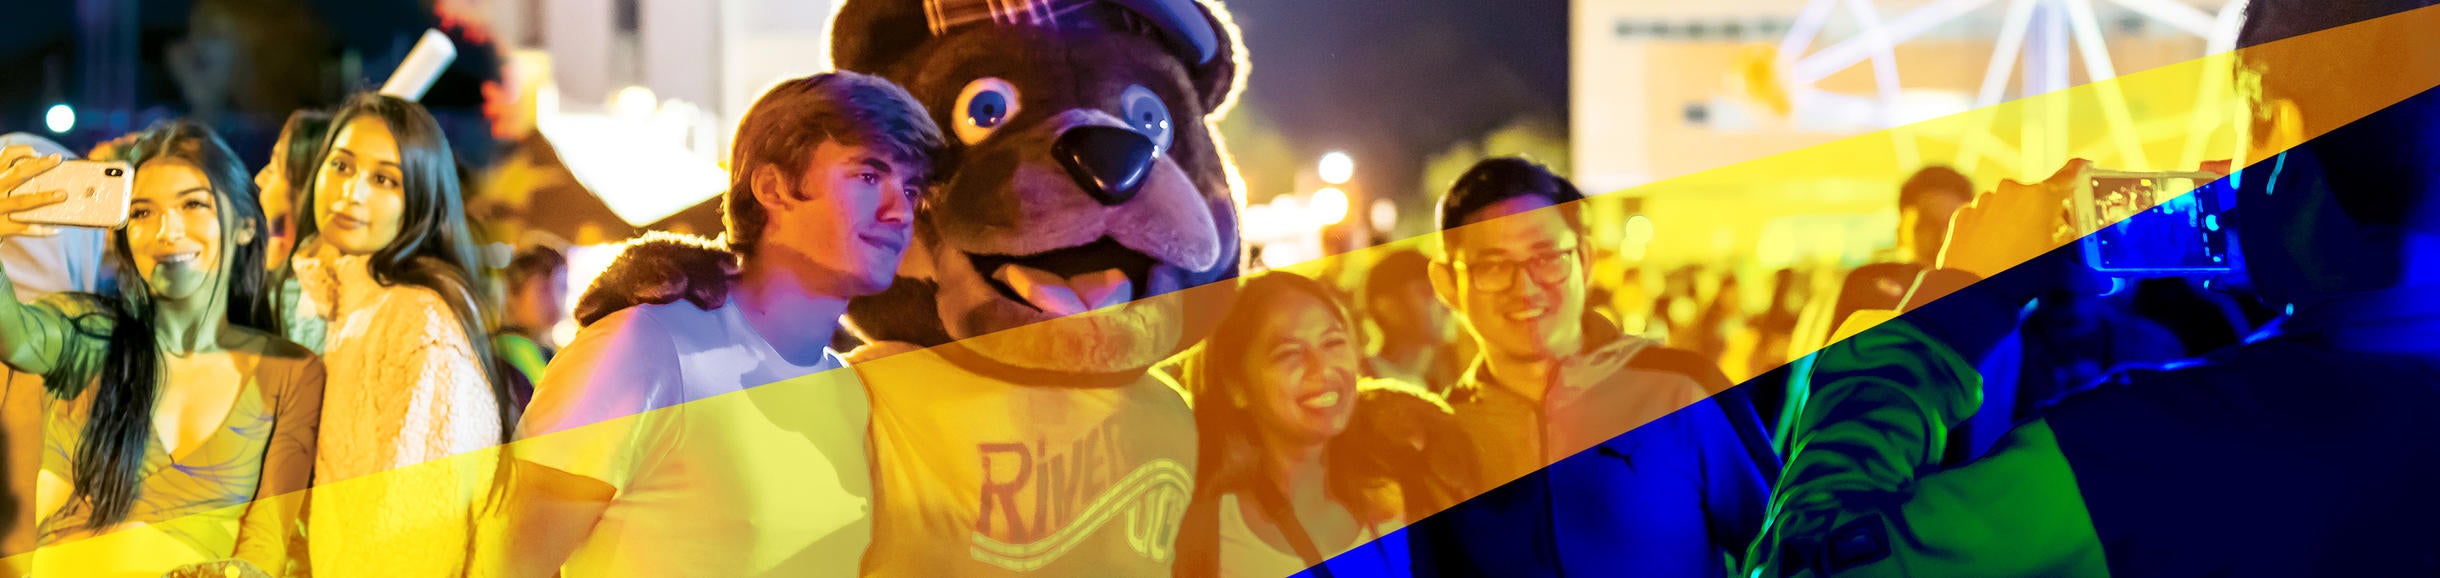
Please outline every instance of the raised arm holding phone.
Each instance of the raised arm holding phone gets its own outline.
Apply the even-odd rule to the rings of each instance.
[[[127,204],[105,208],[128,216],[111,236],[122,279],[130,280],[117,296],[63,291],[26,305],[13,298],[16,288],[1,275],[0,358],[15,370],[44,376],[46,431],[34,502],[38,544],[33,572],[74,570],[74,575],[155,575],[205,564],[247,576],[282,575],[300,500],[280,497],[307,487],[314,453],[323,371],[313,354],[274,335],[261,307],[262,217],[241,166],[218,139],[196,124],[172,123],[157,127],[126,146],[127,165],[137,167]],[[0,199],[0,237],[45,233],[25,221],[73,197],[66,192],[17,189],[61,164],[56,157],[34,157],[28,148],[0,150],[0,189],[16,192]]]
[[[2087,181],[2085,164],[2075,162],[2042,184],[2007,184],[1958,212],[1940,269],[1926,274],[1909,300],[1918,308],[1821,351],[1767,532],[1750,550],[1747,576],[2198,576],[2425,575],[2440,573],[2440,529],[2422,522],[2440,515],[2422,493],[2440,482],[2440,447],[2427,424],[2440,394],[2440,303],[2430,298],[2440,278],[2440,182],[2428,155],[2440,147],[2440,89],[2428,90],[2344,125],[2313,115],[2343,88],[2316,79],[2374,77],[2391,68],[2430,70],[2440,58],[2400,37],[2364,37],[2358,48],[2385,48],[2379,61],[2297,62],[2296,50],[2240,52],[2240,62],[2262,74],[2253,146],[2299,141],[2309,126],[2320,135],[2291,149],[2260,154],[2235,176],[2230,227],[2244,260],[2234,279],[2292,312],[2278,329],[2188,363],[2155,370],[2128,369],[2017,427],[1984,456],[1960,466],[1942,467],[1942,439],[1982,403],[1973,362],[2015,327],[2015,313],[2056,278],[2037,262],[2061,259],[2079,247],[2056,250],[2063,204]],[[2255,0],[2248,5],[2240,45],[2253,45],[2433,5],[2431,0],[2343,3]]]

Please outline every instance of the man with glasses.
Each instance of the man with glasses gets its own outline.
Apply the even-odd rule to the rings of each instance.
[[[1490,492],[1410,528],[1417,575],[1633,575],[1714,577],[1727,575],[1727,558],[1756,535],[1767,500],[1766,478],[1726,412],[1706,397],[1729,386],[1714,364],[1694,354],[1623,334],[1611,321],[1586,311],[1588,254],[1575,187],[1537,164],[1513,157],[1480,162],[1457,181],[1440,203],[1444,257],[1428,269],[1434,291],[1476,337],[1481,355],[1449,393],[1449,402],[1482,466],[1478,481]]]

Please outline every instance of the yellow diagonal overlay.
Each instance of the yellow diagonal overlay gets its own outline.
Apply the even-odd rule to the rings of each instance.
[[[893,576],[968,570],[1073,574],[1173,561],[1172,537],[1194,464],[1195,430],[1185,402],[1152,379],[1072,387],[1012,386],[950,362],[962,345],[865,361],[854,368],[871,395],[879,501],[868,567]],[[1686,176],[1590,199],[1588,203],[1700,197],[1712,191],[1772,187],[1795,195],[1834,183],[1895,184],[1917,168],[1901,162],[1900,150],[1966,167],[1978,183],[2040,179],[2071,157],[2092,159],[2098,167],[2133,170],[2191,170],[2202,160],[2234,157],[2240,167],[2440,84],[2440,70],[2409,67],[2343,79],[2345,90],[2299,98],[2305,129],[2247,144],[2236,54],[2223,54]],[[465,530],[410,512],[382,512],[382,496],[405,492],[477,493],[471,472],[488,468],[498,456],[496,449],[316,487],[314,519],[369,518],[400,544],[442,545]],[[2415,11],[2249,49],[2242,61],[2270,60],[2297,69],[2380,61],[2384,51],[2440,51],[2440,8]],[[515,444],[509,451],[624,443],[638,419],[662,419],[684,410],[689,420],[767,422],[789,413],[788,390],[818,385],[841,375],[817,375],[541,436]],[[976,338],[972,350],[1010,351],[1018,344],[1076,335],[1075,324],[1185,325],[1160,316],[1217,316],[1207,300],[1227,287],[1202,287],[1114,308]],[[87,552],[118,567],[142,568],[145,561],[187,559],[195,555],[138,529],[62,545],[42,555],[37,575],[106,576],[105,567],[67,559]],[[1290,267],[1313,277],[1399,249],[1439,250],[1436,234]],[[802,443],[788,427],[759,428],[743,445]],[[315,569],[320,576],[393,575],[378,566],[343,564]],[[1652,408],[1621,415],[1614,429],[1622,434],[1647,419],[1677,408]],[[716,546],[734,537],[706,531],[698,544],[637,545],[674,551]],[[701,512],[705,517],[745,517],[747,512]],[[37,562],[22,556],[8,560],[15,569]],[[2055,219],[2056,214],[2026,214],[2023,219]]]

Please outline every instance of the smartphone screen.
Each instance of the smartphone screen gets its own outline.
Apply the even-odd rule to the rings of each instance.
[[[2079,197],[2077,210],[2088,233],[2083,241],[2087,265],[2097,271],[2138,276],[2147,275],[2173,276],[2227,274],[2236,270],[2240,260],[2233,233],[2235,193],[2226,180],[2206,173],[2123,173],[2097,172],[2088,176],[2084,194]]]

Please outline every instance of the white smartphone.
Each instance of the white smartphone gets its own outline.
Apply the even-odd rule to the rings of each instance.
[[[34,177],[8,194],[13,195],[63,191],[69,197],[61,203],[16,214],[15,220],[26,223],[110,229],[122,226],[128,218],[134,170],[126,163],[118,161],[65,160],[55,167]]]
[[[425,94],[458,55],[454,45],[444,34],[437,30],[427,30],[393,74],[380,89],[380,93],[411,101],[417,101]]]

